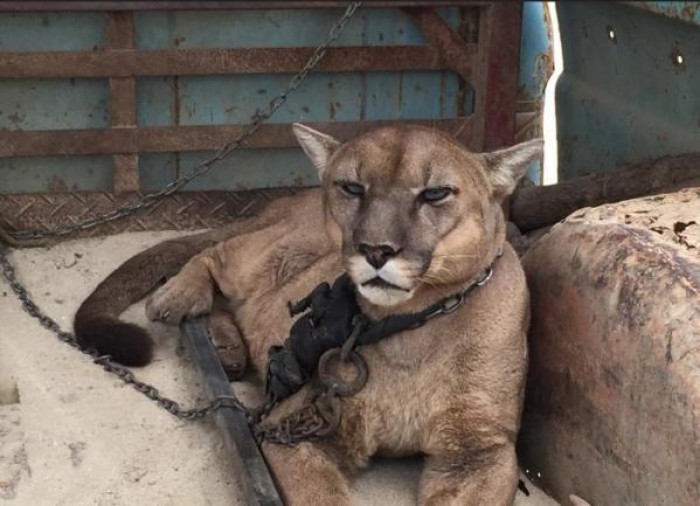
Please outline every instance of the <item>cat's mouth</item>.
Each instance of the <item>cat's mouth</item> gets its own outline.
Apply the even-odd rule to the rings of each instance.
[[[389,289],[398,290],[406,292],[409,292],[409,290],[399,286],[391,283],[378,276],[367,281],[362,283],[361,286],[366,287],[385,289]]]

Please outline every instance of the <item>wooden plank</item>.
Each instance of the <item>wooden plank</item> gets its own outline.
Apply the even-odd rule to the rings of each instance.
[[[476,55],[474,45],[466,42],[456,33],[449,26],[437,13],[433,8],[406,8],[405,10],[411,17],[429,42],[430,45],[439,51],[451,69],[458,73],[461,78],[468,82],[472,81]]]
[[[242,487],[247,506],[284,506],[263,456],[258,447],[247,423],[245,413],[234,408],[221,408],[214,412],[213,417],[221,434]],[[203,319],[186,320],[180,327],[185,346],[192,361],[203,379],[205,389],[212,400],[223,397],[232,398],[234,394],[208,334]]]
[[[125,129],[32,131],[0,131],[0,157],[104,154],[217,150],[244,131],[245,125],[218,125],[214,126],[148,127]],[[308,125],[342,140],[346,140],[374,128],[410,123],[432,127],[453,134],[459,132],[459,137],[473,149],[478,149],[471,144],[472,118],[455,118],[442,120],[382,121],[336,122],[309,122]],[[268,124],[261,126],[257,133],[246,143],[245,148],[273,148],[298,146],[289,124]]]
[[[62,52],[14,52],[3,53],[0,63],[0,78],[80,78],[234,74],[291,73],[301,69],[313,52],[315,48],[246,48],[242,49],[190,49],[142,51],[133,49]],[[415,46],[344,47],[330,48],[317,67],[317,71],[388,71],[411,70],[447,70],[449,66],[438,50],[432,47]],[[476,54],[476,45],[466,45],[463,53],[465,58],[470,59]]]
[[[131,77],[117,77],[109,79],[110,97],[110,119],[112,128],[136,128],[137,123],[135,79]],[[138,153],[120,153],[113,156],[113,188],[116,193],[131,191],[139,190]],[[107,46],[111,49],[134,49],[134,29],[133,16],[131,12],[118,11],[120,12],[110,12],[107,25]]]
[[[612,173],[575,178],[555,185],[526,187],[518,190],[511,202],[511,219],[523,233],[556,223],[578,209],[676,190],[681,186],[689,187],[700,183],[700,152],[672,157],[666,157],[630,167]]]
[[[0,12],[36,12],[49,11],[53,12],[68,11],[100,11],[191,10],[283,9],[336,8],[343,8],[348,5],[348,1],[328,0],[307,0],[295,1],[285,0],[269,1],[260,1],[87,1],[0,1]],[[363,3],[363,8],[379,8],[428,5],[440,7],[485,5],[489,3],[484,1],[458,0],[447,1],[435,0],[378,0]]]

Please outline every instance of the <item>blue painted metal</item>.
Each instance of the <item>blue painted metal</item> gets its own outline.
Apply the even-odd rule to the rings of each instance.
[[[381,72],[369,73],[312,74],[271,122],[437,118],[453,118],[460,109],[471,111],[472,96],[466,96],[466,105],[459,105],[458,79],[452,72]],[[319,45],[343,9],[267,11],[186,11],[138,12],[134,14],[136,47],[144,49],[190,48],[291,47]],[[198,125],[247,123],[258,108],[263,108],[286,83],[289,75],[258,75],[139,78],[136,83],[138,122],[141,126]],[[31,130],[107,127],[109,123],[107,80],[86,80],[0,81],[0,128]],[[30,51],[96,49],[104,47],[107,15],[101,13],[0,14],[0,51]],[[316,184],[315,172],[297,149],[243,150],[191,185],[187,189],[237,189],[287,185]],[[65,157],[61,158],[0,159],[0,184],[3,192],[45,191],[57,187],[85,190],[110,190],[110,157]],[[337,42],[339,46],[425,44],[425,39],[406,14],[398,9],[370,9],[357,13]],[[210,153],[163,153],[140,155],[139,166],[144,191],[159,188],[172,177],[186,170]],[[453,27],[460,25],[459,9],[445,7],[438,12]],[[92,167],[92,174],[74,178],[74,167]]]
[[[545,87],[549,77],[551,64],[549,60],[551,43],[547,25],[545,21],[545,3],[541,1],[524,2],[520,53],[519,96],[519,101],[528,100],[537,101],[542,100]]]
[[[696,24],[700,24],[700,4],[696,1],[633,1],[627,2],[635,7],[660,14],[676,19]]]
[[[107,127],[109,119],[107,81],[81,79],[75,80],[51,80],[11,80],[0,82],[0,129],[13,130],[75,129]],[[0,14],[0,51],[62,51],[100,49],[105,47],[107,17],[106,13],[76,13]],[[87,157],[41,157],[0,159],[0,189],[4,192],[37,192],[78,188],[89,190],[102,190],[111,186],[111,157],[91,156]]]
[[[105,128],[109,125],[108,92],[108,84],[106,80],[83,79],[55,79],[49,80],[19,79],[2,82],[0,89],[0,129],[9,130],[51,130]]]
[[[107,18],[107,13],[80,12],[75,13],[12,14],[6,13],[0,14],[0,51],[64,51],[98,49],[105,47]]]
[[[553,68],[551,53],[550,30],[545,18],[545,3],[541,1],[524,2],[521,37],[518,102],[520,111],[535,115],[532,127],[524,136],[518,136],[517,140],[522,140],[541,135],[542,127],[541,114],[545,88]],[[536,184],[541,184],[542,178],[542,163],[538,161],[532,164],[528,170],[527,177]]]
[[[78,188],[87,191],[102,191],[106,188],[111,188],[112,178],[112,164],[110,156],[60,157],[29,157],[0,159],[0,192],[9,193],[59,191],[68,191]]]
[[[700,144],[700,101],[697,96],[700,79],[700,30],[696,25],[630,5],[613,2],[559,2],[557,6],[562,42],[564,69],[556,88],[557,124],[559,143],[559,178],[563,180],[590,173],[609,172],[626,165],[661,156],[698,151]],[[688,2],[673,2],[674,6],[663,7],[666,12],[677,11]],[[661,1],[654,8],[662,9]]]

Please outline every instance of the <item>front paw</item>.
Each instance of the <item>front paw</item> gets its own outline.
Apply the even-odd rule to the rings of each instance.
[[[210,283],[198,282],[176,276],[168,281],[151,295],[146,304],[146,315],[152,321],[159,321],[171,324],[178,324],[186,317],[193,317],[202,315],[211,311],[213,300],[213,289]]]

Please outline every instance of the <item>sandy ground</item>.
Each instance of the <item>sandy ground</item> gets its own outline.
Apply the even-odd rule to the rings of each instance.
[[[64,344],[24,313],[4,280],[0,280],[0,503],[27,506],[79,505],[121,506],[148,505],[217,506],[242,504],[238,486],[220,436],[209,421],[181,422],[91,362],[89,358]],[[67,330],[71,330],[72,317],[78,305],[104,276],[128,257],[154,243],[177,234],[165,232],[146,232],[67,242],[52,248],[14,251],[10,256],[18,274],[42,308]],[[124,318],[147,325],[159,343],[154,363],[135,372],[141,379],[153,383],[163,392],[187,406],[205,401],[197,376],[178,345],[178,330],[146,322],[141,303],[129,310]],[[355,505],[398,506],[414,504],[421,463],[416,459],[376,462],[355,481]],[[519,492],[516,506],[553,506],[557,504],[529,483],[530,498]]]

